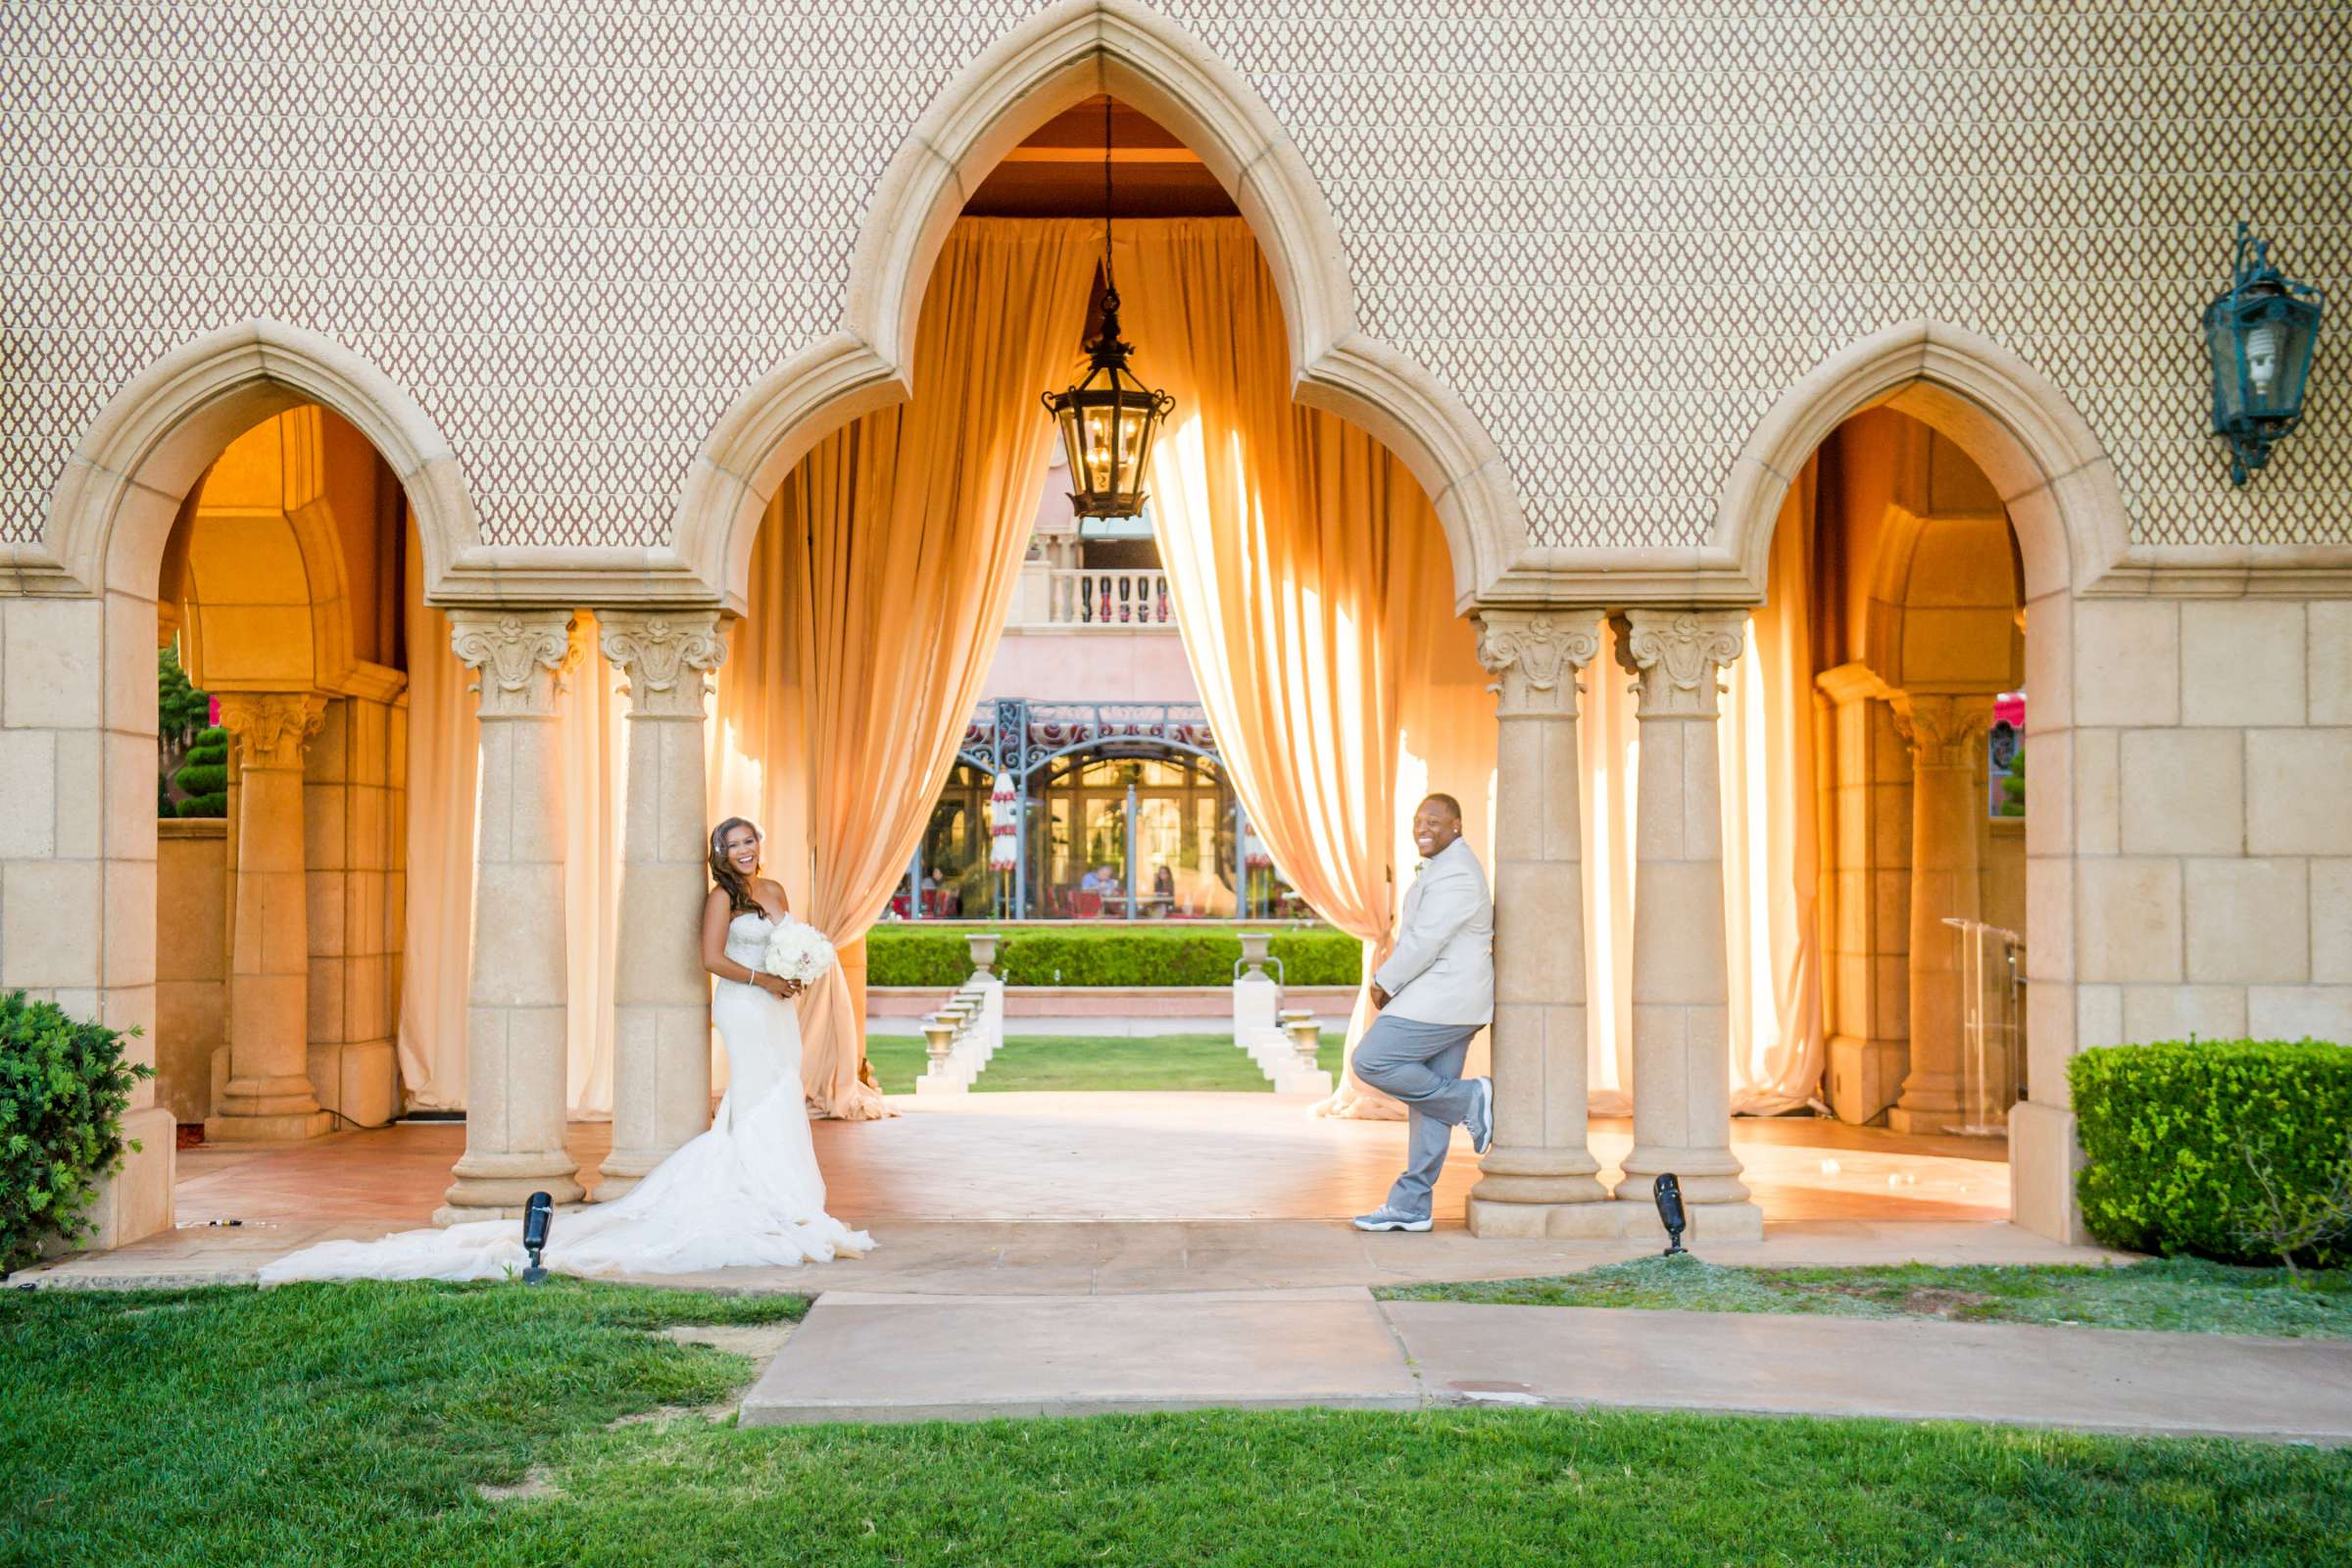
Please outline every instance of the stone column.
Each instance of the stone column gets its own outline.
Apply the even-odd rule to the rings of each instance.
[[[236,742],[232,759],[238,773],[238,826],[233,873],[234,932],[230,982],[227,1083],[205,1127],[208,1142],[256,1142],[305,1139],[332,1131],[335,1118],[320,1107],[307,1069],[310,966],[303,752],[324,723],[325,699],[310,694],[235,693],[220,697],[222,723]]]
[[[594,1196],[599,1202],[619,1198],[671,1152],[709,1127],[710,1118],[710,981],[700,962],[700,929],[709,881],[706,862],[705,707],[710,673],[725,657],[716,611],[655,612],[605,611],[598,613],[603,652],[624,680],[630,697],[616,998],[613,1142]]]
[[[1946,918],[1979,918],[1981,906],[1979,839],[1986,809],[1975,767],[1978,746],[1989,728],[1992,696],[1896,694],[1892,701],[1897,722],[1909,744],[1913,770],[1909,942],[1909,1064],[1900,1098],[1888,1113],[1888,1127],[1899,1132],[1940,1132],[1961,1121],[1964,1006],[1958,932],[1943,923]]]
[[[1825,999],[1828,1032],[1824,1097],[1839,1119],[1854,1124],[1879,1123],[1899,1096],[1908,1057],[1909,866],[1912,824],[1911,762],[1889,703],[1894,691],[1864,664],[1852,662],[1822,672],[1815,683],[1832,705],[1827,719],[1833,738],[1828,781],[1834,826],[1824,844],[1823,877],[1828,991]]]
[[[533,1191],[546,1191],[560,1203],[576,1202],[583,1194],[564,1147],[566,1092],[566,909],[560,741],[555,717],[562,677],[580,657],[571,611],[451,610],[455,654],[479,675],[480,746],[475,911],[469,978],[466,1147],[436,1223],[518,1215]]]
[[[1495,1013],[1492,1032],[1495,1135],[1467,1204],[1467,1224],[1480,1237],[1614,1236],[1622,1218],[1605,1200],[1586,1128],[1588,1066],[1578,741],[1578,679],[1598,650],[1598,611],[1594,609],[1545,612],[1480,610],[1479,659],[1496,678],[1498,740],[1494,835]]]
[[[1743,611],[1632,610],[1615,618],[1617,658],[1637,679],[1640,748],[1632,1011],[1635,1139],[1616,1197],[1653,1213],[1653,1179],[1668,1170],[1677,1174],[1690,1215],[1691,1235],[1713,1241],[1761,1238],[1762,1217],[1740,1178],[1741,1167],[1729,1146],[1728,995],[1717,722],[1719,675],[1742,651],[1745,614]]]

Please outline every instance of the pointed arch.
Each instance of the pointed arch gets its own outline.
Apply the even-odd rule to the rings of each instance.
[[[1990,340],[1944,323],[1921,321],[1893,327],[1859,341],[1830,358],[1782,396],[1744,445],[1720,499],[1713,548],[1761,600],[1772,532],[1791,478],[1839,423],[1864,410],[1885,405],[1908,414],[1951,439],[1978,465],[1998,492],[2019,539],[2029,601],[2065,587],[2080,592],[2107,577],[2126,560],[2129,524],[2113,465],[2082,417],[2061,391],[2018,356]]]
[[[687,477],[672,536],[675,556],[701,580],[721,585],[728,608],[741,610],[753,540],[768,495],[817,439],[850,419],[910,396],[908,351],[932,265],[966,198],[1003,156],[1054,115],[1094,95],[1109,94],[1151,116],[1190,147],[1230,193],[1265,250],[1286,313],[1296,398],[1355,421],[1398,454],[1430,495],[1446,531],[1460,602],[1497,575],[1525,541],[1525,516],[1498,451],[1462,401],[1420,367],[1360,329],[1345,250],[1330,206],[1288,134],[1248,81],[1199,41],[1135,0],[1062,0],[997,41],[949,82],[884,172],[854,246],[844,323],[744,391],[717,423]]]
[[[260,419],[313,402],[332,410],[365,435],[391,467],[407,493],[422,549],[427,584],[442,579],[459,554],[478,544],[478,525],[450,446],[407,390],[362,357],[317,333],[276,321],[255,319],[194,340],[147,368],[117,393],[89,427],[56,487],[38,557],[18,564],[28,591],[72,595],[122,592],[146,601],[155,598],[163,551],[181,503],[202,472],[229,442]]]

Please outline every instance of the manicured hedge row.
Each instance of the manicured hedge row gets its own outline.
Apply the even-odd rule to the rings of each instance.
[[[2236,1040],[2177,1042],[2090,1049],[2069,1062],[2069,1080],[2087,1164],[2077,1180],[2086,1225],[2097,1239],[2112,1246],[2164,1254],[2185,1252],[2222,1260],[2277,1264],[2278,1258],[2241,1240],[2240,1228],[2260,1211],[2265,1196],[2246,1158],[2250,1151],[2281,1192],[2313,1196],[2331,1187],[2347,1158],[2347,1131],[2352,1129],[2352,1047],[2309,1040],[2297,1042]],[[2352,1246],[2342,1242],[2318,1250],[2308,1260],[2320,1267],[2352,1263]]]
[[[1002,936],[996,969],[1012,986],[1090,986],[1112,987],[1211,986],[1228,984],[1242,953],[1239,937],[1225,932],[1162,927],[1132,931],[1092,928],[1067,931],[1012,930]],[[933,987],[958,984],[970,974],[968,950],[962,934],[905,926],[877,926],[867,936],[867,977],[869,985]],[[1361,944],[1336,931],[1276,933],[1269,951],[1283,962],[1287,983],[1309,986],[1354,985],[1360,980]]]

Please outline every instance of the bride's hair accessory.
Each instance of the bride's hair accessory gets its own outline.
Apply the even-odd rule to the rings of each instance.
[[[731,914],[754,913],[765,914],[764,910],[753,894],[749,879],[732,865],[723,848],[725,838],[738,827],[749,829],[757,842],[762,837],[755,824],[741,816],[732,816],[719,823],[711,832],[709,845],[708,865],[714,883],[727,893]]]

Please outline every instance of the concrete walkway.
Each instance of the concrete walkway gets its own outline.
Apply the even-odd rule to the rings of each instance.
[[[1952,1419],[2132,1434],[2203,1435],[2352,1445],[2352,1344],[2011,1325],[1376,1300],[1363,1289],[994,1298],[827,1293],[743,1402],[745,1425],[929,1420],[1227,1408],[1605,1405],[1652,1409]]]

